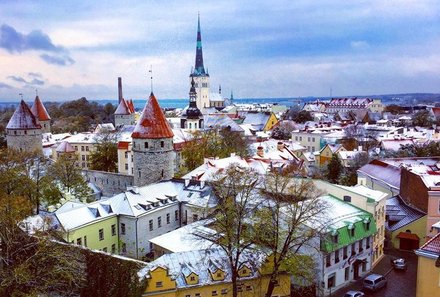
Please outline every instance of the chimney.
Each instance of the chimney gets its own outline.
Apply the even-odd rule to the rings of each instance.
[[[121,102],[123,98],[122,91],[122,78],[120,77],[118,77],[118,103],[120,103]]]
[[[277,148],[279,151],[283,151],[285,146],[284,147],[284,143],[280,141],[277,143]]]
[[[257,155],[262,158],[264,157],[264,151],[262,146],[258,146],[257,149]]]

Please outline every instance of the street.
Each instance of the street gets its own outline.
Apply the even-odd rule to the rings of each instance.
[[[372,292],[364,291],[362,287],[362,278],[354,282],[348,286],[335,292],[332,296],[341,297],[349,290],[354,290],[363,291],[367,296],[382,297],[416,297],[417,265],[417,257],[413,252],[397,251],[389,251],[380,262],[376,266],[373,270],[373,273],[385,275],[387,282],[387,286],[376,292]],[[405,258],[408,263],[408,267],[407,271],[399,271],[392,268],[390,261],[393,258]]]

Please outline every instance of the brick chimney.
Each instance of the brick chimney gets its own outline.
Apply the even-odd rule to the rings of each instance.
[[[122,89],[122,78],[120,77],[118,77],[118,103],[120,103],[121,102],[123,98]]]
[[[284,143],[280,141],[277,143],[277,148],[279,151],[283,151],[285,147]]]
[[[262,146],[258,146],[257,149],[257,155],[262,158],[264,157],[264,150]]]

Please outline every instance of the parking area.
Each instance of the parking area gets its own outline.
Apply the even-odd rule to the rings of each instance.
[[[376,292],[365,292],[366,296],[383,297],[414,297],[416,293],[417,265],[417,256],[411,252],[393,250],[388,252],[380,262],[376,266],[373,270],[373,273],[385,275],[387,279],[387,286]],[[353,290],[364,291],[362,288],[362,279],[359,279],[348,286],[333,293],[332,296],[337,297],[343,297],[346,291]],[[396,258],[405,258],[408,263],[408,267],[406,271],[394,270],[390,260]]]

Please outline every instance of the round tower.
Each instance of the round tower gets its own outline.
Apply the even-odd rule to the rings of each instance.
[[[132,135],[133,172],[134,178],[134,186],[141,186],[157,182],[163,180],[171,179],[174,175],[174,166],[175,154],[173,144],[173,132],[158,102],[153,93],[151,93],[149,99],[135,128]]]
[[[8,148],[15,149],[19,151],[38,151],[42,152],[42,130],[40,125],[28,106],[22,99],[13,115],[9,121],[6,127],[6,134],[7,144]]]

